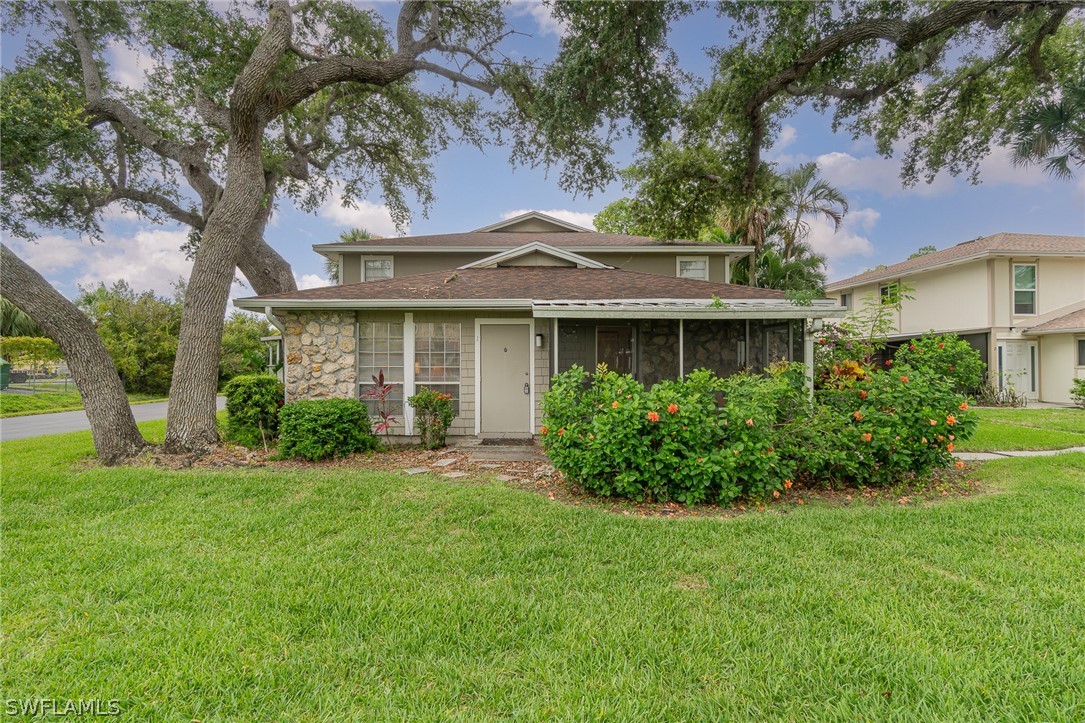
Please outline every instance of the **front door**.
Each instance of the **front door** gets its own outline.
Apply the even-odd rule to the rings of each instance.
[[[633,370],[633,337],[632,328],[627,326],[619,327],[606,327],[602,326],[597,328],[597,363],[605,363],[609,370],[622,374],[632,374]]]
[[[480,402],[480,431],[484,434],[531,433],[532,419],[530,404],[530,380],[531,326],[523,324],[497,324],[480,325]]]
[[[1023,341],[1011,341],[1004,344],[1005,359],[1004,378],[1004,386],[1012,385],[1016,393],[1023,394],[1029,399],[1038,399],[1038,379],[1037,348],[1035,342]]]

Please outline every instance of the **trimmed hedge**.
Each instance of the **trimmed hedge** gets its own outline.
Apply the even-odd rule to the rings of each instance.
[[[279,454],[280,458],[296,458],[316,461],[376,449],[379,444],[377,437],[373,435],[366,405],[358,399],[322,399],[297,401],[284,405],[280,411],[280,433]]]
[[[283,403],[284,390],[281,382],[274,376],[267,374],[252,374],[236,376],[224,385],[223,392],[227,397],[226,407],[228,415],[226,435],[228,439],[249,448],[257,448],[268,442],[273,442],[277,435],[279,420],[279,409]]]

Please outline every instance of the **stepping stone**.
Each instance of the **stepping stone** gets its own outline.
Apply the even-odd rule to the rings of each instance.
[[[410,476],[426,473],[430,471],[428,468],[415,467],[415,468],[404,469],[403,473]]]
[[[507,475],[497,475],[496,479],[503,482],[509,482],[518,481],[518,478]]]
[[[490,463],[486,463],[488,464],[484,464],[478,465],[483,469],[499,469],[503,467],[503,465]]]
[[[456,463],[458,458],[452,457],[448,457],[450,458],[441,459],[436,462],[431,466],[435,467],[445,467]]]
[[[466,477],[470,476],[469,473],[463,472],[449,472],[441,474],[441,476],[446,478],[455,479]]]

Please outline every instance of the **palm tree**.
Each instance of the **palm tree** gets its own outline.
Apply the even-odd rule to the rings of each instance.
[[[809,162],[785,173],[783,177],[789,213],[793,218],[780,230],[783,241],[782,256],[784,260],[789,260],[797,254],[798,246],[808,237],[810,226],[803,218],[810,215],[828,217],[834,224],[834,230],[838,230],[849,209],[848,201],[840,191],[823,179],[818,178],[818,167],[816,162]]]
[[[775,244],[769,243],[757,261],[757,278],[761,287],[790,291],[812,291],[821,293],[827,280],[824,266],[826,258],[812,252],[805,246],[799,246],[792,259],[785,259]],[[733,281],[739,284],[746,283],[748,279],[747,266],[735,267]]]
[[[340,234],[338,243],[354,243],[381,238],[362,228],[357,228],[343,232]],[[340,265],[338,259],[327,259],[325,262],[325,270],[327,278],[334,284],[340,283],[339,272],[340,274]]]
[[[1063,88],[1062,97],[1058,100],[1035,105],[1019,116],[1015,124],[1013,159],[1014,165],[1027,165],[1043,162],[1046,171],[1061,180],[1069,180],[1073,175],[1071,164],[1079,167],[1085,165],[1085,81],[1078,80],[1076,84]]]
[[[45,334],[34,321],[20,309],[4,297],[0,297],[0,336],[24,336],[41,337]]]
[[[782,177],[774,173],[766,175],[765,179],[750,196],[725,206],[718,211],[714,220],[717,227],[730,237],[739,236],[744,244],[754,246],[754,258],[759,259],[769,238],[781,229],[780,221],[786,212],[787,191]],[[756,273],[749,276],[748,285],[753,286],[757,284]]]

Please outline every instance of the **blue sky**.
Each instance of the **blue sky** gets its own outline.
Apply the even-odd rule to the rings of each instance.
[[[982,184],[974,187],[964,179],[939,176],[934,183],[904,190],[899,181],[899,161],[876,156],[870,141],[832,133],[828,119],[806,108],[787,120],[779,144],[767,155],[785,168],[807,160],[817,160],[824,176],[847,193],[852,210],[839,233],[823,222],[814,225],[810,241],[816,250],[829,256],[830,278],[841,278],[878,264],[898,261],[928,243],[940,248],[999,231],[1085,235],[1085,178],[1067,182],[1052,181],[1037,169],[1014,168],[1005,149],[995,149],[983,165]],[[406,232],[413,234],[453,232],[478,228],[527,209],[541,210],[584,225],[608,203],[628,194],[618,181],[593,197],[574,197],[559,190],[544,169],[512,168],[504,148],[473,149],[453,147],[434,160],[436,201],[426,218],[417,212]],[[187,274],[190,267],[179,249],[188,231],[178,226],[153,226],[119,211],[109,216],[105,243],[93,246],[76,236],[47,232],[37,245],[4,238],[63,293],[74,296],[77,286],[125,279],[135,287],[168,293],[171,281]],[[343,207],[336,195],[315,214],[305,214],[283,200],[267,232],[268,241],[291,262],[300,285],[307,287],[323,284],[323,259],[311,251],[311,244],[335,240],[340,232],[359,225],[386,236],[397,233],[376,193],[353,208]],[[727,40],[727,25],[709,10],[679,23],[671,38],[684,68],[704,78],[711,72],[704,48]],[[560,31],[540,4],[514,4],[508,13],[513,26],[531,36],[515,36],[506,43],[506,52],[548,59],[556,53]],[[108,52],[112,73],[134,85],[139,83],[143,60],[127,48],[115,47]],[[10,67],[25,38],[4,36],[3,67]],[[632,162],[633,144],[624,143],[615,159],[620,167]],[[397,8],[392,2],[372,5],[381,14],[393,18]],[[251,294],[247,288],[236,285],[234,296]]]

